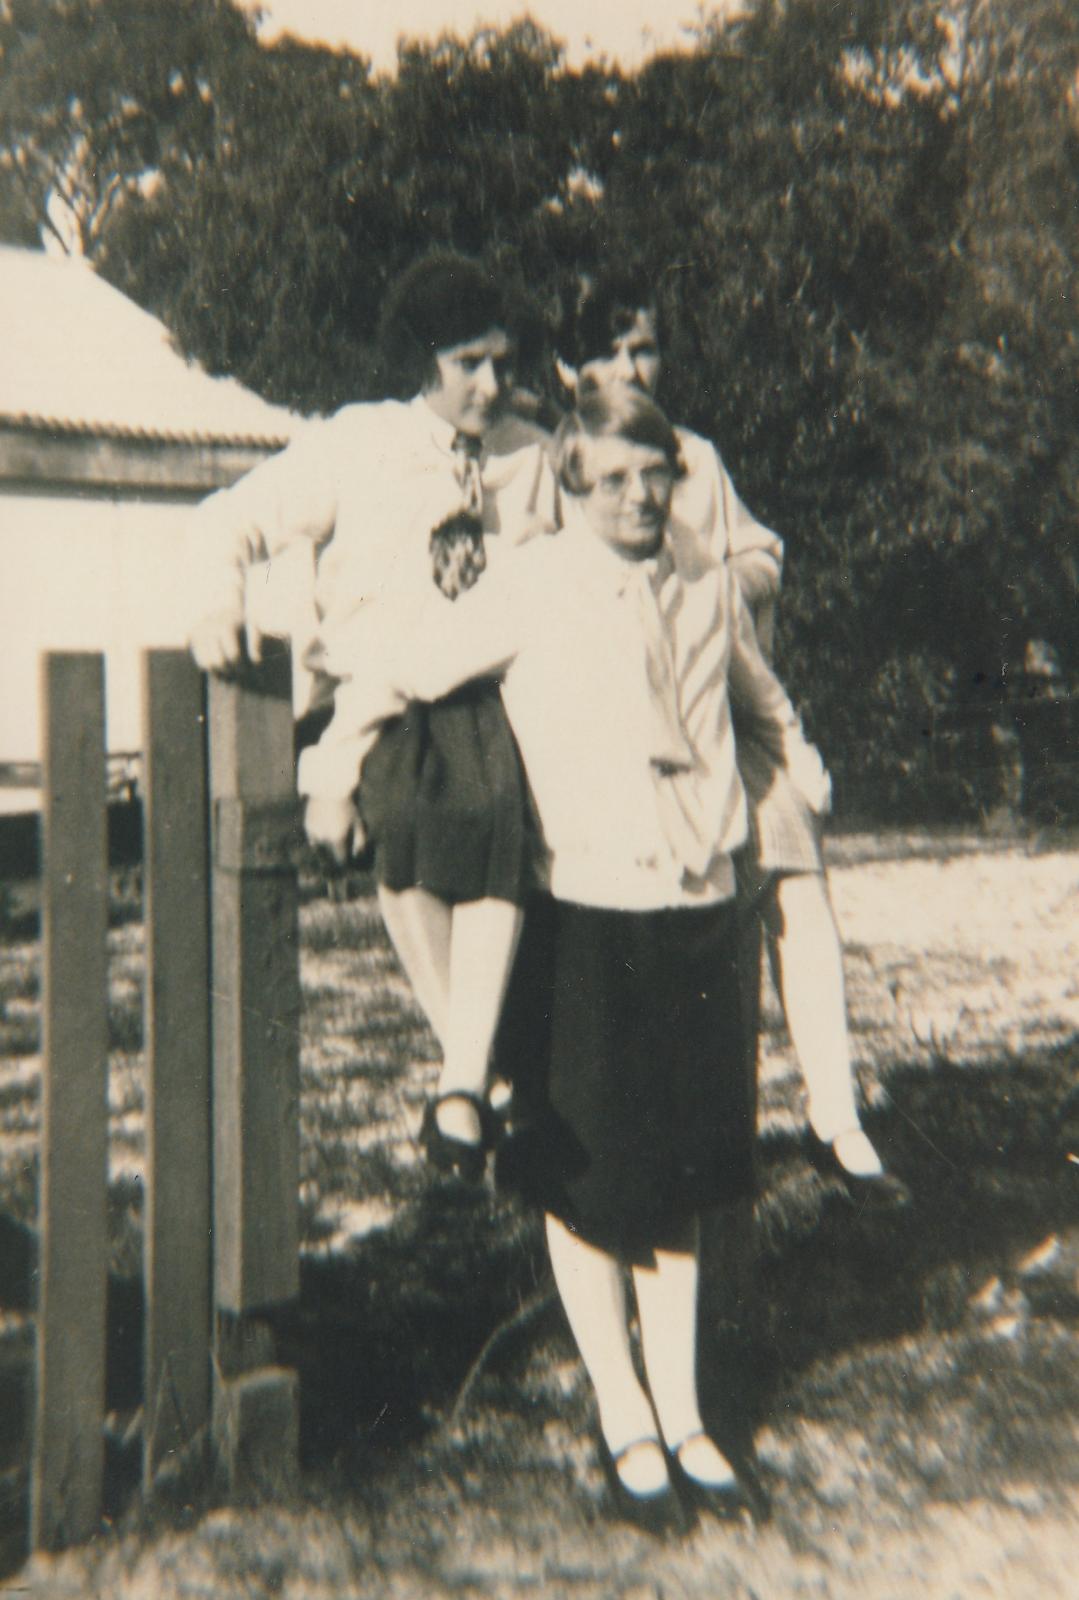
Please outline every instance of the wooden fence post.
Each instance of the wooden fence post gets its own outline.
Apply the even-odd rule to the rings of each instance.
[[[43,1078],[40,1195],[40,1283],[37,1328],[37,1392],[31,1496],[31,1541],[35,1549],[55,1549],[90,1537],[99,1524],[103,1481],[103,1421],[105,1386],[108,990],[107,967],[107,842],[104,736],[104,663],[100,654],[56,653],[45,656],[42,667],[43,753]]]
[[[203,1440],[210,1415],[211,1259],[210,1002],[206,745],[203,678],[186,651],[149,651],[143,655],[144,853],[146,944],[146,1190],[144,1238],[145,1326],[143,1488],[149,1492],[162,1465],[180,1466],[185,1450]]]
[[[298,812],[295,790],[290,660],[283,650],[239,681],[209,680],[210,774],[214,834],[212,875],[214,1256],[218,1382],[214,1398],[214,1435],[232,1481],[281,1479],[295,1470],[298,1433],[296,1375],[273,1365],[273,1333],[256,1315],[298,1294],[299,1050],[298,895],[292,851]]]

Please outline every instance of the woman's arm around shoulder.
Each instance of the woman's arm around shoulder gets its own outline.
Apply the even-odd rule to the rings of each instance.
[[[753,610],[779,593],[784,548],[781,539],[752,515],[742,501],[716,447],[709,440],[686,429],[678,429],[678,438],[687,474],[676,490],[675,511],[694,520],[718,559],[730,559],[744,595]]]
[[[812,812],[824,816],[831,809],[831,779],[815,746],[806,739],[800,719],[782,685],[761,653],[750,613],[733,574],[728,574],[732,627],[732,651],[729,672],[730,696],[742,722],[751,722],[754,734],[771,749]]]
[[[393,684],[409,698],[434,701],[472,679],[503,675],[541,626],[556,582],[558,535],[536,539],[507,552],[506,559],[487,572],[475,586],[451,603],[434,590],[414,612],[411,626],[403,632],[392,659]]]

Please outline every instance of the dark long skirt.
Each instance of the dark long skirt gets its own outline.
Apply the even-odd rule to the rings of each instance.
[[[610,911],[537,898],[527,905],[524,934],[499,1037],[498,1065],[513,1080],[515,1131],[499,1159],[499,1180],[567,1223],[587,1240],[631,1260],[648,1260],[655,1248],[682,1246],[687,1222],[704,1210],[750,1196],[754,1190],[753,1100],[745,1059],[738,978],[736,913],[733,904],[642,913]]]
[[[452,904],[490,897],[521,904],[534,878],[539,839],[520,756],[501,701],[498,683],[485,679],[433,703],[412,702],[401,716],[388,723],[364,764],[358,804],[374,855],[377,880],[394,891],[419,886]]]

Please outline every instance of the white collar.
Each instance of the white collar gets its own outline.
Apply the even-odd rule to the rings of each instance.
[[[413,400],[411,404],[418,421],[437,448],[448,455],[452,455],[454,443],[458,430],[431,406],[425,394],[421,392]]]
[[[631,560],[614,549],[595,533],[578,501],[568,494],[563,497],[563,528],[558,537],[568,540],[574,550],[575,558],[589,579],[620,596],[625,592],[635,574],[644,572],[656,593],[675,568],[672,554],[665,539],[657,555],[643,560]]]

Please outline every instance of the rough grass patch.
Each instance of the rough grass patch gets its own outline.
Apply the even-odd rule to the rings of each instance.
[[[302,1296],[279,1320],[280,1357],[301,1371],[304,1485],[295,1503],[142,1511],[132,1501],[120,1530],[46,1573],[74,1574],[75,1594],[118,1594],[134,1572],[148,1594],[203,1590],[227,1600],[270,1592],[415,1600],[460,1593],[601,1600],[641,1595],[783,1595],[812,1590],[849,1600],[905,1600],[928,1593],[926,1571],[945,1571],[949,1548],[933,1517],[949,1506],[972,1528],[1017,1506],[1046,1550],[1075,1485],[1076,1310],[1023,1280],[1018,1263],[1049,1234],[1079,1222],[1065,1130],[1077,1092],[1076,1041],[1039,1031],[1075,973],[1060,927],[1079,864],[1060,857],[1030,879],[1027,856],[961,854],[948,894],[969,894],[971,930],[938,962],[923,938],[883,938],[873,917],[882,898],[905,914],[903,878],[877,850],[833,875],[841,925],[855,940],[847,964],[860,1076],[872,1107],[871,1128],[918,1197],[913,1216],[891,1221],[860,1216],[803,1159],[804,1096],[773,998],[767,1011],[757,1271],[711,1247],[702,1313],[701,1363],[709,1421],[733,1443],[756,1437],[777,1511],[773,1528],[749,1532],[705,1521],[685,1547],[661,1548],[604,1520],[591,1395],[550,1288],[539,1222],[489,1193],[437,1182],[417,1157],[414,1136],[438,1052],[381,934],[373,901],[305,904],[302,919]],[[135,1369],[140,1182],[113,1167],[112,1398],[126,1417],[138,1402],[117,1380]],[[1000,1002],[942,1051],[914,1036],[903,989],[963,1001],[987,973]],[[114,1152],[129,1153],[141,1104],[138,1054],[114,1051]],[[33,1162],[5,1162],[3,1210],[33,1217]],[[128,1004],[137,986],[138,926],[120,924],[114,954]],[[1005,914],[1021,925],[1006,953],[980,930]],[[982,1536],[980,1562],[1018,1536],[1013,1522]],[[909,857],[921,897],[933,856],[921,844]],[[871,1565],[893,1551],[906,1571]],[[929,928],[937,907],[915,906]],[[35,1109],[16,1092],[10,1111]]]

